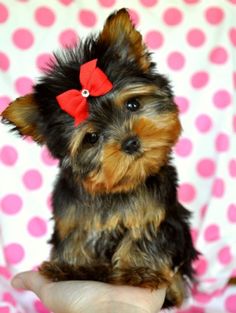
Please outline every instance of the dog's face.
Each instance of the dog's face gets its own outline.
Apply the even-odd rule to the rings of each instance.
[[[167,80],[162,76],[156,73],[140,34],[133,26],[126,10],[122,9],[108,18],[102,31],[97,37],[89,37],[80,46],[56,56],[57,62],[52,65],[47,74],[34,88],[34,93],[15,100],[2,114],[5,121],[10,122],[21,135],[30,136],[38,143],[47,145],[52,154],[59,159],[62,168],[70,168],[76,178],[81,181],[86,189],[92,193],[107,193],[128,191],[133,189],[150,175],[157,173],[161,166],[167,162],[171,149],[179,136],[181,128],[178,117],[178,112]],[[57,101],[57,96],[68,90],[74,89],[81,90],[78,74],[81,65],[93,59],[98,59],[98,66],[106,74],[113,86],[112,90],[101,96],[95,97],[88,97],[89,109],[89,116],[75,127],[74,118],[61,109]]]

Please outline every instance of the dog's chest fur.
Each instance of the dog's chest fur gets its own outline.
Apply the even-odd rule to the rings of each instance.
[[[96,263],[98,259],[103,262],[112,263],[117,262],[117,252],[125,242],[127,250],[128,241],[133,243],[148,244],[156,240],[155,249],[152,251],[153,255],[148,252],[150,258],[169,259],[168,253],[164,251],[169,242],[169,230],[170,226],[167,227],[167,223],[171,225],[170,218],[174,224],[175,217],[178,217],[175,222],[176,226],[172,226],[173,229],[180,227],[180,217],[184,212],[176,204],[175,185],[176,181],[174,168],[170,166],[165,166],[159,174],[150,178],[141,186],[134,191],[128,194],[119,194],[93,195],[86,193],[83,187],[73,182],[73,176],[63,171],[55,187],[53,199],[55,226],[55,231],[51,241],[54,246],[52,254],[54,259],[61,258],[78,265],[79,264]],[[168,193],[168,207],[165,197]],[[161,228],[160,237],[157,230]]]
[[[123,237],[125,233],[129,233],[135,239],[140,239],[146,231],[148,236],[148,224],[156,229],[165,218],[165,210],[163,202],[160,196],[160,192],[157,180],[151,183],[150,187],[144,184],[131,193],[127,194],[123,193],[117,194],[93,195],[86,193],[82,186],[71,183],[72,177],[66,177],[63,172],[57,183],[54,192],[53,201],[57,235],[61,241],[68,241],[70,245],[59,244],[67,249],[71,249],[73,254],[75,249],[78,250],[78,254],[84,251],[89,251],[94,258],[101,257],[101,254],[109,253],[109,249],[114,249],[114,245]],[[107,251],[102,251],[97,247],[103,243]],[[78,249],[78,240],[83,246],[82,250]],[[75,247],[72,247],[71,242],[73,236]]]

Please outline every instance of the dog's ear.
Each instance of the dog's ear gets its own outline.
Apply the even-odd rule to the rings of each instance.
[[[23,136],[28,136],[32,137],[32,139],[38,143],[43,144],[43,137],[40,133],[39,128],[39,108],[34,98],[34,94],[29,94],[19,98],[9,104],[9,106],[0,114],[3,118],[3,122],[6,123],[16,126],[11,130],[16,131]]]
[[[104,27],[98,38],[98,44],[102,46],[108,47],[112,46],[114,51],[118,58],[125,60],[135,60],[140,69],[146,72],[149,68],[151,63],[150,56],[144,43],[141,35],[135,28],[132,22],[129,14],[126,9],[121,9],[109,16],[105,23]]]

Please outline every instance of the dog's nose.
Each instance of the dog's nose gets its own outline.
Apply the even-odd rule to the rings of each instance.
[[[139,150],[140,148],[140,143],[138,138],[134,136],[135,137],[130,137],[125,140],[122,144],[122,150],[128,154],[133,154]]]

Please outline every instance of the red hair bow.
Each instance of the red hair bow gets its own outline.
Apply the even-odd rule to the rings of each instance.
[[[88,104],[87,98],[90,96],[100,96],[104,95],[110,91],[113,86],[104,72],[100,68],[96,67],[97,59],[93,59],[93,60],[81,65],[80,70],[79,77],[82,88],[82,90],[71,89],[61,94],[56,97],[58,103],[62,110],[63,110],[73,117],[75,118],[75,126],[87,119],[89,115]]]

